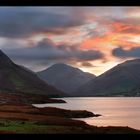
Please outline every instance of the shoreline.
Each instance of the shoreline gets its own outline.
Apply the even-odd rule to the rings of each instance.
[[[0,133],[17,133],[36,134],[40,133],[49,134],[128,134],[126,133],[133,134],[140,134],[140,130],[132,129],[134,128],[119,126],[117,127],[115,126],[99,127],[91,125],[90,125],[83,121],[71,119],[74,118],[79,118],[84,117],[82,118],[91,117],[98,117],[99,113],[98,115],[88,111],[84,110],[69,110],[52,107],[38,108],[31,105],[13,103],[15,104],[9,103],[2,103],[4,104],[0,104]]]
[[[89,111],[85,110],[74,110],[64,109],[53,107],[45,107],[41,108],[33,106],[32,104],[62,103],[66,103],[66,101],[62,100],[65,98],[48,98],[47,96],[41,95],[24,95],[10,94],[0,93],[0,134],[11,134],[15,133],[26,134],[42,134],[40,133],[47,134],[129,134],[140,134],[140,130],[124,126],[96,126],[87,124],[85,121],[78,120],[72,119],[75,118],[100,117],[100,114],[95,114]]]

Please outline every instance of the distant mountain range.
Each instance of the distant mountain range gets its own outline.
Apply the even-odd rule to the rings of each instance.
[[[134,60],[130,60],[120,64],[116,66],[92,80],[81,86],[75,93],[75,95],[84,96],[140,96],[140,59],[136,59]]]
[[[55,64],[45,70],[38,72],[37,75],[49,84],[57,88],[58,89],[67,93],[69,93],[69,95],[70,95],[78,89],[78,88],[92,79],[94,79],[96,76],[92,74],[85,72],[84,72],[77,68],[75,68],[71,66],[65,64],[59,63],[57,64]]]
[[[25,95],[46,95],[49,97],[75,96],[131,96],[140,96],[140,59],[129,60],[116,66],[97,77],[95,75],[81,71],[81,70],[65,64],[59,63],[52,66],[42,71],[35,73],[25,67],[16,64],[6,55],[0,50],[0,93],[13,93]]]
[[[0,92],[2,93],[4,92],[21,94],[32,95],[46,95],[49,97],[59,97],[64,95],[64,93],[49,85],[42,80],[33,72],[22,66],[20,66],[16,64],[7,56],[0,50]]]

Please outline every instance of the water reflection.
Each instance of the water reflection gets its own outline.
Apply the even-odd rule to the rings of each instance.
[[[140,129],[140,97],[80,97],[78,98],[62,98],[68,103],[60,104],[43,104],[37,105],[35,106],[41,107],[50,106],[62,108],[67,109],[84,110],[82,109],[87,110],[97,114],[101,114],[103,116],[98,117],[84,118],[80,119],[85,121],[89,124],[100,126],[128,126],[133,128]]]

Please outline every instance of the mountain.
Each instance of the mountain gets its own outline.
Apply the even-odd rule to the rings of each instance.
[[[104,73],[92,80],[88,82],[77,90],[76,93],[77,94],[80,96],[140,96],[140,59],[136,59],[132,60],[129,60],[116,66]]]
[[[67,93],[69,93],[69,95],[76,90],[82,85],[92,79],[95,78],[95,75],[85,72],[84,72],[77,68],[75,68],[71,66],[65,64],[59,63],[53,65],[47,69],[39,72],[37,74],[40,78],[44,79],[48,84],[52,85],[58,89],[63,91]]]
[[[64,93],[47,84],[42,80],[33,72],[22,66],[20,66],[16,64],[6,55],[0,50],[0,92],[17,93],[22,94],[20,93],[24,94],[29,95],[27,94],[33,95],[31,94],[40,95],[46,95],[49,97],[53,97],[62,96]]]

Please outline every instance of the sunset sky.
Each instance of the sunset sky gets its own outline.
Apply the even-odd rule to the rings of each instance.
[[[129,59],[140,58],[140,7],[112,7],[105,7],[93,6],[91,7],[0,7],[0,47],[14,62],[18,64],[23,65],[34,71],[39,71],[44,69],[56,63],[65,63],[75,67],[77,67],[84,71],[94,73],[95,75],[99,75],[107,70],[124,61]]]

